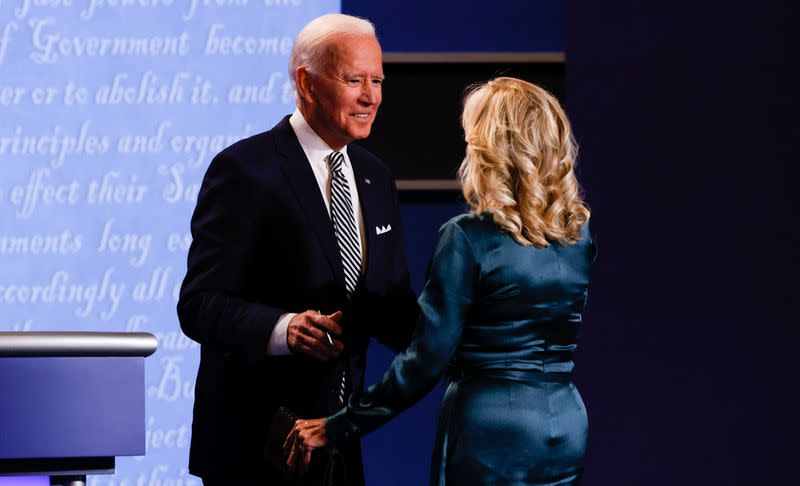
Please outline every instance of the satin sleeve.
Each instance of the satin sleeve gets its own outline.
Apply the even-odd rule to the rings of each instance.
[[[461,337],[464,319],[471,305],[478,274],[478,269],[473,249],[466,235],[458,225],[451,222],[440,228],[438,243],[429,268],[427,281],[419,299],[420,313],[411,343],[407,349],[396,356],[381,380],[368,388],[366,392],[351,394],[347,406],[327,419],[326,430],[329,443],[335,444],[355,439],[381,426],[417,402],[433,388],[445,371]]]

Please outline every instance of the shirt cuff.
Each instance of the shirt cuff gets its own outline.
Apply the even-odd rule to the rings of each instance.
[[[298,314],[295,313],[287,313],[280,316],[275,326],[274,327],[267,346],[267,355],[276,356],[282,356],[291,354],[287,341],[287,335],[288,325],[292,318]]]

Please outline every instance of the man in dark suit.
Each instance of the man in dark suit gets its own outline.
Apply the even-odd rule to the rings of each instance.
[[[305,417],[325,416],[339,409],[349,392],[362,389],[366,347],[373,336],[398,351],[409,343],[417,311],[406,268],[397,194],[390,172],[377,157],[350,142],[368,136],[382,98],[382,54],[371,23],[350,16],[330,14],[311,21],[297,36],[289,68],[297,93],[297,110],[270,130],[232,145],[215,156],[206,173],[191,223],[193,239],[177,311],[183,332],[201,344],[201,359],[197,378],[189,472],[202,477],[206,485],[290,484],[264,462],[263,451],[271,417],[278,407],[287,406]],[[363,484],[360,448],[345,450],[350,484]]]

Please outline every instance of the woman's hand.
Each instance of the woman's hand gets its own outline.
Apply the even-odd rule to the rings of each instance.
[[[301,473],[305,471],[309,464],[311,459],[312,452],[316,449],[324,447],[328,444],[326,433],[326,418],[318,419],[300,419],[296,421],[293,428],[287,437],[283,447],[285,452],[288,456],[287,463],[289,470],[299,469]],[[302,460],[298,461],[299,456]]]

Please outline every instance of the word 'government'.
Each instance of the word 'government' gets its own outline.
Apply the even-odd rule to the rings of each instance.
[[[79,3],[87,5],[80,11],[80,19],[85,20],[91,20],[97,11],[105,8],[114,9],[131,9],[136,8],[147,9],[180,7],[182,11],[182,21],[191,20],[199,8],[215,8],[255,6],[260,5],[266,7],[298,7],[302,5],[302,0],[176,0],[85,0]],[[42,9],[75,8],[77,2],[73,0],[21,0],[21,4],[14,10],[15,19],[24,19],[32,12]]]
[[[102,36],[92,35],[69,35],[58,32],[55,17],[46,18],[31,18],[29,22],[32,32],[32,44],[33,50],[29,55],[30,60],[38,64],[53,64],[61,58],[73,57],[146,56],[154,57],[167,56],[186,57],[191,51],[189,32],[172,35],[130,36],[122,35]],[[203,55],[273,55],[286,56],[292,51],[293,39],[289,36],[261,36],[223,33],[226,25],[216,22],[210,28],[204,44]]]
[[[190,51],[189,41],[190,37],[188,33],[184,32],[178,35],[156,36],[98,36],[64,35],[53,30],[56,22],[54,18],[32,18],[29,22],[32,29],[32,43],[34,50],[29,54],[29,58],[36,64],[53,64],[61,57],[95,57],[118,56],[186,56]]]

